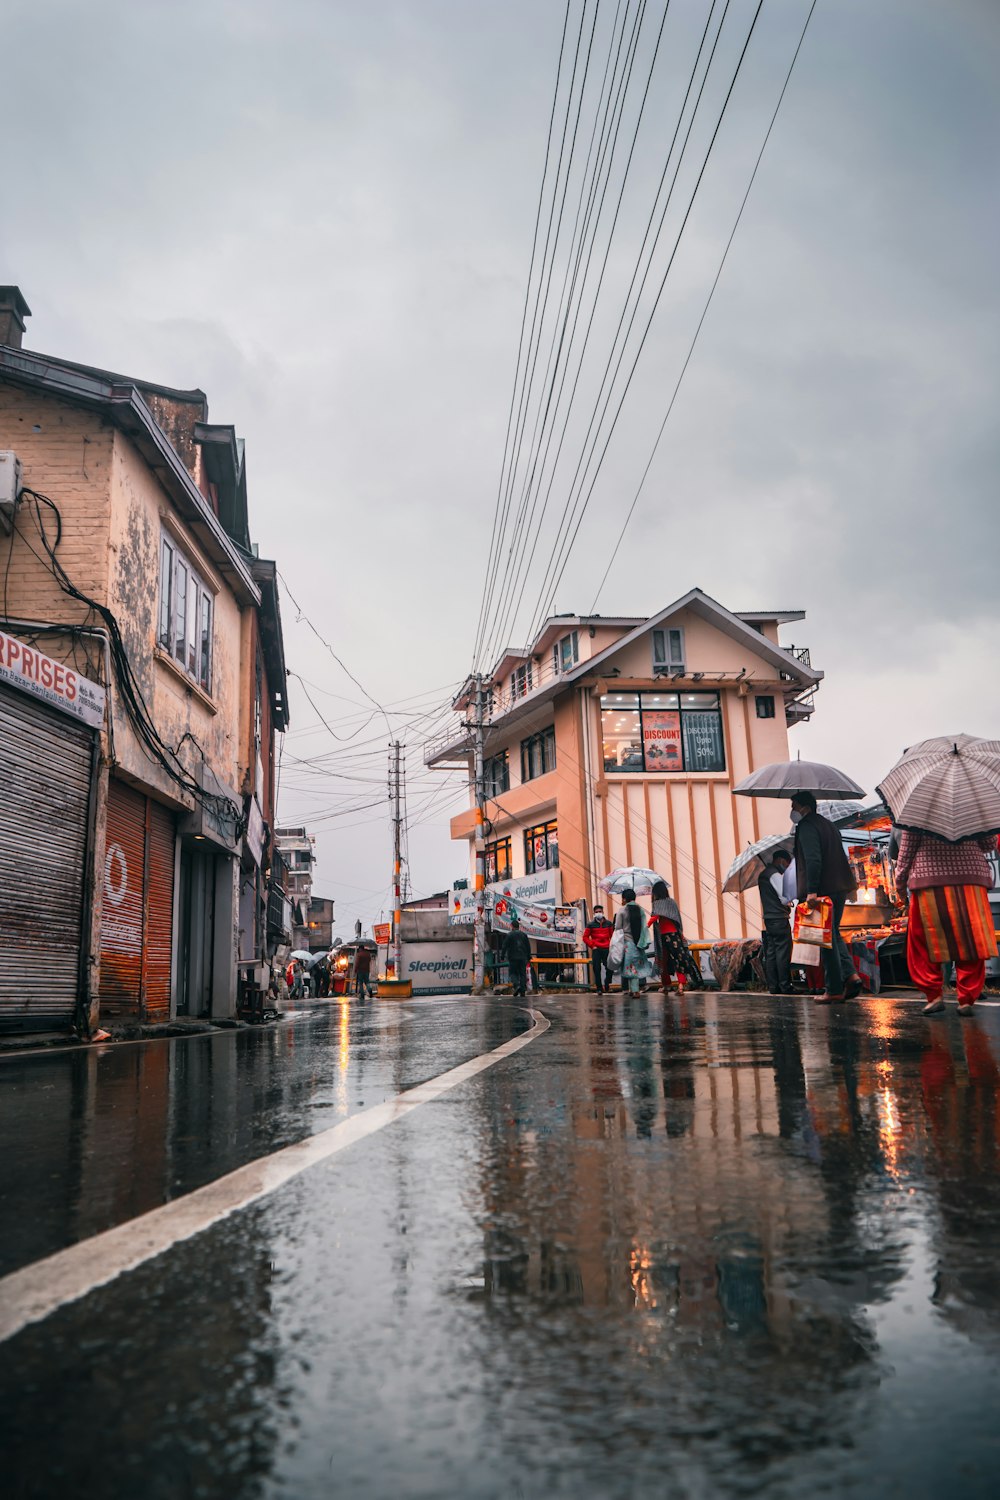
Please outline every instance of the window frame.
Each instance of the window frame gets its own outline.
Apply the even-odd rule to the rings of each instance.
[[[603,772],[604,776],[631,776],[635,775],[672,776],[723,775],[727,773],[727,753],[724,710],[721,690],[696,692],[669,692],[649,690],[619,695],[610,694],[603,696],[599,703]],[[677,712],[681,763],[676,770],[647,766],[644,728],[644,713]],[[638,739],[641,763],[635,766],[609,765],[605,753],[604,714],[635,713],[638,718]],[[721,751],[721,765],[711,770],[687,764],[685,720],[705,714],[712,714],[717,721]],[[606,698],[621,695],[636,700],[634,705],[621,704],[617,706],[606,703]],[[672,698],[676,703],[665,708],[663,704],[644,706],[643,699]],[[715,699],[715,705],[693,706],[684,699]]]
[[[579,631],[575,629],[560,637],[553,645],[552,649],[553,671],[557,675],[570,671],[579,663]]]
[[[511,880],[513,876],[512,855],[512,841],[509,835],[484,844],[484,878],[487,885]],[[502,852],[506,857],[505,867],[501,869],[499,859]],[[489,873],[491,856],[493,861],[493,874]]]
[[[525,862],[525,874],[528,875],[559,868],[559,845],[557,819],[553,818],[523,831]],[[544,839],[546,849],[545,864],[538,866],[536,859],[534,845],[538,838]],[[554,852],[554,859],[550,853],[550,850]]]
[[[506,749],[485,759],[483,765],[483,775],[484,795],[488,798],[494,798],[510,790],[509,754]],[[499,767],[501,773],[498,785],[498,779],[495,773]]]
[[[173,535],[164,528],[161,533],[159,589],[156,644],[179,670],[208,695],[212,696],[215,592]]]
[[[510,683],[510,692],[512,701],[525,697],[533,688],[532,662],[530,658],[514,669],[511,674]]]
[[[661,627],[651,631],[652,641],[653,675],[672,675],[677,673],[684,674],[686,670],[686,653],[683,627]]]
[[[521,780],[524,785],[556,768],[556,744],[554,724],[525,738],[520,744],[521,764]],[[532,760],[534,751],[540,751],[542,769],[532,770]]]

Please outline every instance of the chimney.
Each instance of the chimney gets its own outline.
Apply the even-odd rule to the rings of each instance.
[[[5,345],[17,349],[21,349],[26,317],[31,316],[31,311],[17,286],[0,286],[0,345]]]

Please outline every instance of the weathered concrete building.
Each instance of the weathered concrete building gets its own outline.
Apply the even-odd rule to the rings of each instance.
[[[285,670],[275,565],[257,558],[249,536],[243,445],[231,427],[208,423],[207,398],[27,351],[21,345],[27,306],[17,287],[0,288],[0,450],[15,455],[20,491],[10,508],[4,550],[3,630],[29,650],[34,647],[107,690],[106,714],[96,734],[94,775],[65,797],[65,817],[79,823],[81,799],[87,804],[76,1021],[92,1027],[100,1015],[156,1021],[178,1014],[228,1016],[235,1012],[239,990],[267,985],[266,963],[279,937],[268,923],[268,846],[274,819],[274,734],[287,723]],[[17,973],[0,958],[0,1018],[29,1026],[67,1020],[64,1000],[46,1010],[44,974],[53,940],[43,898],[22,934],[24,953]],[[0,840],[6,857],[30,869],[34,834],[22,826]],[[66,738],[53,717],[48,742]],[[24,982],[34,963],[40,983]],[[14,696],[11,724],[24,705]]]

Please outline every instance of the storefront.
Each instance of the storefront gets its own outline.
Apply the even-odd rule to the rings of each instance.
[[[11,1031],[70,1027],[78,1018],[86,998],[92,884],[90,880],[96,789],[97,732],[104,719],[104,690],[63,665],[0,631],[0,755],[4,769],[4,794],[0,802],[0,1030]]]
[[[164,1021],[170,1017],[174,903],[176,822],[174,812],[113,775],[109,782],[100,934],[101,938],[100,1000],[102,1020]]]

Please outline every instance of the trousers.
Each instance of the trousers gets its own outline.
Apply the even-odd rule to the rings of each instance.
[[[849,949],[840,932],[840,925],[847,899],[847,892],[837,892],[829,897],[832,904],[832,947],[822,949],[822,959],[827,993],[832,996],[842,996],[848,980],[855,976],[854,962]]]
[[[526,995],[527,973],[527,967],[525,961],[510,960],[508,965],[514,996],[522,996]]]
[[[598,993],[605,991],[609,988],[610,975],[608,969],[608,950],[595,948],[591,950],[591,956],[595,987]]]
[[[791,930],[788,920],[780,919],[766,919],[763,935],[764,965],[768,989],[771,994],[789,994],[792,989],[791,964],[792,942]]]
[[[911,909],[907,932],[907,966],[914,983],[923,990],[929,1003],[940,998],[943,988],[942,965],[932,962],[928,954],[923,926],[915,916],[915,903],[911,903]],[[956,989],[959,1003],[971,1004],[981,996],[985,983],[986,959],[956,961]]]

